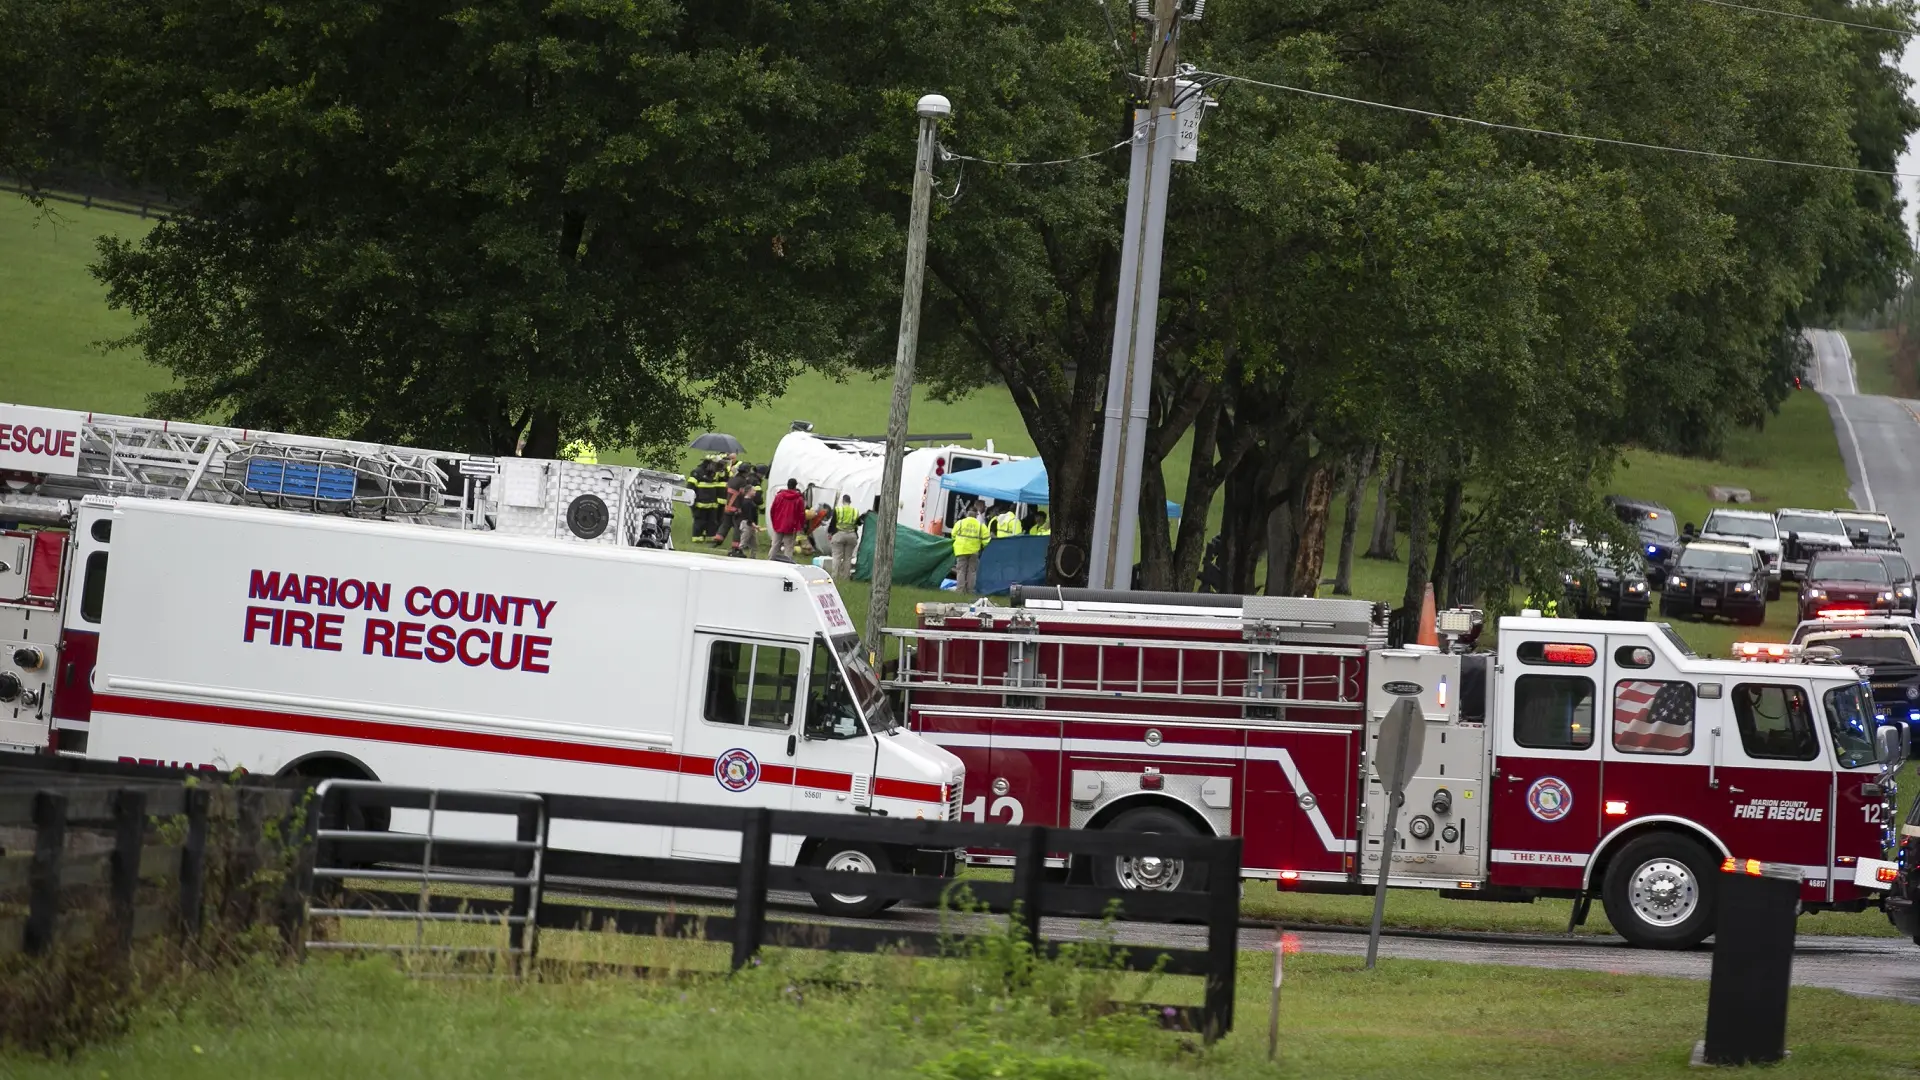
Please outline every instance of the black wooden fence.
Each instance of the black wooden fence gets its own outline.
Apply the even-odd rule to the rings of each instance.
[[[102,937],[117,953],[127,954],[135,941],[173,931],[186,940],[200,935],[208,910],[211,846],[228,862],[217,870],[230,879],[248,879],[265,858],[298,853],[266,838],[293,824],[303,789],[270,780],[236,783],[235,777],[112,763],[8,755],[0,758],[0,953],[43,954],[60,942],[74,943]],[[297,939],[302,896],[293,880],[269,914],[291,941]],[[210,846],[210,827],[218,823],[219,842]]]
[[[539,928],[607,930],[731,942],[733,967],[745,966],[763,945],[866,952],[901,946],[935,955],[953,934],[896,925],[769,921],[769,890],[849,894],[912,902],[942,903],[956,883],[951,876],[891,872],[856,875],[809,866],[775,866],[770,857],[775,835],[877,844],[902,856],[964,848],[1011,851],[1016,858],[1011,881],[965,881],[973,902],[995,912],[1020,911],[1024,932],[1038,955],[1055,955],[1061,943],[1044,937],[1047,917],[1103,917],[1116,909],[1127,918],[1205,924],[1206,949],[1128,947],[1120,959],[1127,968],[1206,978],[1205,999],[1194,1027],[1215,1039],[1232,1028],[1238,936],[1241,847],[1239,839],[1093,831],[626,800],[561,794],[529,795],[427,789],[333,780],[321,786],[314,915],[347,916],[370,909],[390,916],[504,921],[515,966],[536,957]],[[733,862],[618,855],[552,847],[547,841],[554,823],[573,821],[736,832],[743,857]],[[1205,866],[1205,891],[1149,892],[1094,888],[1049,881],[1045,860],[1049,852],[1088,857],[1157,857],[1187,861],[1190,872]],[[549,900],[544,893],[558,879],[654,886],[714,886],[733,890],[729,915],[691,916],[683,912]],[[487,840],[353,828],[353,823],[382,820],[394,810],[496,815],[514,822],[513,837]],[[431,893],[442,882],[511,889],[510,898],[490,900]],[[417,886],[406,890],[378,887],[381,881]]]

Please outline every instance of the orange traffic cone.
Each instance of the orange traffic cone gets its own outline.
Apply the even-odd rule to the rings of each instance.
[[[1434,589],[1431,583],[1427,583],[1421,609],[1417,640],[1418,645],[1437,647],[1439,643],[1436,626],[1437,619]]]

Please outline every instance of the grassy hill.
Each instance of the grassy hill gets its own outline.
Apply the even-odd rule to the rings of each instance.
[[[129,351],[107,352],[100,343],[126,334],[134,327],[129,316],[106,307],[104,290],[86,271],[95,256],[95,239],[103,234],[132,238],[142,236],[151,224],[132,215],[53,204],[44,213],[17,197],[0,195],[0,401],[137,415],[147,394],[167,386],[171,380]]]
[[[167,385],[169,378],[127,351],[107,352],[99,344],[131,329],[129,318],[106,307],[103,289],[86,273],[98,235],[139,236],[149,226],[133,216],[61,205],[49,212],[37,211],[20,199],[0,198],[0,401],[137,414],[146,395]],[[1707,488],[1719,484],[1748,487],[1759,505],[1841,506],[1847,503],[1844,471],[1826,410],[1816,394],[1797,392],[1765,430],[1738,434],[1720,461],[1701,461],[1630,449],[1614,480],[1613,491],[1664,502],[1684,521],[1701,521],[1709,507]],[[841,382],[816,373],[796,377],[779,397],[750,407],[716,402],[711,409],[712,430],[729,432],[744,442],[751,459],[765,461],[796,419],[834,434],[877,434],[885,431],[889,396],[886,380],[859,376]],[[1035,449],[1007,393],[991,386],[948,404],[916,395],[910,428],[917,433],[968,433],[975,442],[990,440],[1002,451],[1028,455]],[[1404,587],[1404,563],[1356,559],[1355,592],[1365,598],[1397,601]],[[1721,653],[1737,635],[1730,627],[1687,627],[1682,630],[1701,650]],[[1167,463],[1170,496],[1182,500],[1188,450],[1184,444]],[[912,603],[940,595],[904,589],[894,598],[893,621],[911,621]],[[1769,635],[1784,636],[1792,627],[1791,593],[1768,624]],[[865,616],[865,586],[851,585],[847,601],[857,617]],[[1852,334],[1867,386],[1872,343]],[[1366,500],[1361,537],[1370,531],[1373,500]],[[1337,501],[1334,521],[1345,512]]]

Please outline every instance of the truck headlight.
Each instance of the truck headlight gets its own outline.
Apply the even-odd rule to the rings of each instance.
[[[1890,601],[1894,599],[1894,594],[1890,591],[1884,591],[1879,594],[1879,600],[1884,601]]]
[[[1754,586],[1749,582],[1741,582],[1735,584],[1734,591],[1738,593],[1748,593],[1754,591]]]
[[[1643,594],[1647,592],[1649,587],[1647,583],[1643,581],[1629,583],[1625,590],[1630,594]]]
[[[1682,576],[1675,576],[1668,579],[1668,586],[1675,589],[1684,589],[1688,587],[1688,579]]]
[[[1803,595],[1809,599],[1822,599],[1826,598],[1826,591],[1816,588],[1806,589]]]

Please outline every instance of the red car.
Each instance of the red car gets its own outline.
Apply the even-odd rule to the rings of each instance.
[[[1897,588],[1884,561],[1877,552],[1823,552],[1811,559],[1800,589],[1799,616],[1802,621],[1811,619],[1823,611],[1857,610],[1864,614],[1894,613],[1898,605]]]

